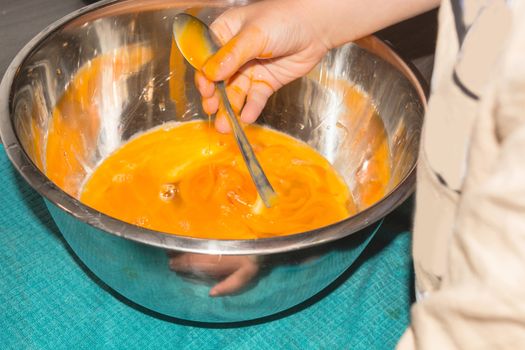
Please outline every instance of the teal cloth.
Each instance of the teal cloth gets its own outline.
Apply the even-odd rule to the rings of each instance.
[[[413,274],[411,266],[409,225],[410,203],[406,204],[389,216],[358,261],[331,286],[310,300],[286,312],[261,320],[241,324],[221,325],[194,323],[162,317],[136,306],[113,293],[81,264],[68,247],[51,218],[41,197],[27,185],[11,166],[2,148],[0,155],[0,348],[8,349],[237,349],[392,349],[409,323],[409,309],[412,298]]]

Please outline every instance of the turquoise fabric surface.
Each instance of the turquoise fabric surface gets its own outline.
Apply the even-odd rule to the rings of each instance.
[[[262,320],[241,324],[227,325],[199,324],[166,318],[152,313],[128,302],[114,293],[82,266],[66,244],[49,215],[41,197],[29,187],[11,166],[2,148],[0,155],[0,349],[157,349],[166,348],[191,349],[392,349],[408,324],[413,280],[410,255],[410,236],[408,232],[410,209],[408,204],[387,217],[382,227],[356,263],[326,290],[307,302],[283,313]]]

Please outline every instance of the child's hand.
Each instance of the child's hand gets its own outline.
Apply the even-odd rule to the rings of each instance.
[[[203,97],[203,109],[209,114],[217,113],[216,126],[219,131],[227,133],[230,129],[225,113],[219,106],[219,96],[212,81],[226,80],[228,97],[237,113],[242,108],[240,117],[243,122],[252,123],[257,119],[271,94],[284,85],[306,74],[316,65],[329,49],[328,44],[323,41],[316,28],[315,24],[307,18],[312,17],[301,5],[301,1],[265,1],[248,6],[230,9],[220,16],[210,27],[224,46],[203,66],[203,72],[196,73],[196,84]]]

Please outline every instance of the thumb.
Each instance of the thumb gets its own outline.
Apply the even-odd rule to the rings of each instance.
[[[241,67],[251,60],[263,55],[263,51],[265,46],[265,42],[263,32],[256,27],[251,26],[242,29],[222,47],[204,65],[202,70],[206,77],[213,81],[219,81],[226,80],[233,76]],[[220,33],[217,37],[221,38]]]

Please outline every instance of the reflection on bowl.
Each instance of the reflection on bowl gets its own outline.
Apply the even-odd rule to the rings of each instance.
[[[290,236],[253,240],[226,240],[198,239],[148,230],[111,218],[84,205],[76,199],[83,181],[99,162],[135,134],[172,121],[189,121],[203,116],[191,69],[184,62],[172,44],[170,18],[189,7],[200,7],[195,13],[208,23],[233,2],[229,1],[188,1],[181,3],[139,1],[101,1],[66,17],[39,34],[15,58],[2,81],[0,105],[2,116],[0,131],[9,158],[28,183],[43,196],[53,217],[65,238],[80,259],[102,280],[119,293],[137,303],[162,314],[196,321],[225,322],[248,320],[279,312],[306,300],[326,287],[354,262],[376,231],[381,218],[398,206],[412,191],[424,102],[421,86],[408,66],[383,43],[372,37],[333,50],[308,76],[285,87],[272,97],[258,122],[298,138],[318,150],[340,173],[360,205],[358,214],[327,227]],[[371,168],[387,166],[392,177],[373,200],[363,201],[365,192],[377,189],[369,174]]]

